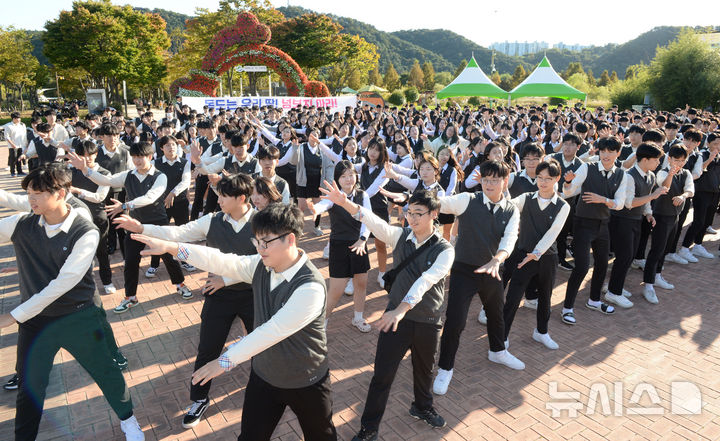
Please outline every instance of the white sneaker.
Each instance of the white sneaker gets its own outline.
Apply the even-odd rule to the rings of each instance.
[[[523,306],[530,309],[535,310],[539,309],[538,308],[538,299],[534,299],[530,300],[529,299],[525,299],[523,303]]]
[[[346,285],[344,292],[345,295],[352,296],[354,293],[353,279],[350,279]]]
[[[632,293],[627,290],[623,288],[622,293],[623,296],[628,298],[631,297],[632,297]]]
[[[313,230],[313,233],[318,237],[323,235],[324,234],[321,228],[317,227],[316,226]]]
[[[145,277],[149,278],[153,278],[156,277],[157,269],[158,268],[149,267],[145,273]]]
[[[678,253],[670,253],[665,256],[665,261],[667,261],[683,265],[688,265],[689,261],[680,256]]]
[[[678,253],[677,252],[678,256],[686,260],[691,263],[697,263],[699,260],[692,254],[688,248],[682,247]]]
[[[654,304],[658,304],[659,302],[652,284],[645,284],[643,294],[645,298],[649,303]]]
[[[499,352],[488,351],[488,359],[492,362],[504,365],[512,369],[519,370],[525,370],[525,364],[514,356],[507,350],[497,351]]]
[[[536,341],[541,343],[549,349],[554,350],[558,349],[559,345],[550,338],[549,333],[543,334],[539,333],[537,329],[534,329],[532,338]]]
[[[438,372],[433,384],[433,393],[437,395],[444,395],[446,394],[451,380],[453,375],[453,370],[445,370],[438,367]]]
[[[487,318],[485,310],[484,311],[484,307],[480,312],[477,319],[480,324],[487,325]]]
[[[660,273],[656,274],[654,285],[656,285],[660,288],[668,290],[670,290],[674,289],[674,285],[671,284],[664,279]]]
[[[385,273],[379,271],[378,274],[377,280],[380,287],[384,289],[385,285],[385,281],[384,281],[383,277]]]
[[[367,323],[364,318],[358,319],[353,318],[352,323],[352,325],[356,327],[361,332],[366,333],[371,331],[371,325]]]
[[[623,288],[622,293],[623,296],[628,298],[632,296],[632,293]],[[605,284],[601,289],[601,294],[603,294],[607,293],[609,289],[609,285],[607,284]]]
[[[506,350],[509,348],[509,339],[506,339],[504,342],[504,346]]]
[[[633,259],[633,261],[631,264],[631,268],[640,269],[644,269],[646,260],[644,259]]]
[[[608,292],[604,296],[606,301],[607,301],[623,308],[629,308],[633,306],[633,303],[624,296],[622,295],[618,295]]]
[[[325,260],[329,260],[329,243],[324,247],[323,252],[322,258]]]
[[[715,256],[706,250],[702,245],[696,244],[692,249],[691,251],[693,255],[700,257],[711,259],[715,258]]]
[[[111,283],[107,285],[103,285],[105,293],[108,294],[115,293],[116,291],[116,287],[114,286],[115,285]]]
[[[717,230],[716,230],[711,226],[709,226],[706,230],[707,233],[710,234],[717,234]]]
[[[129,418],[125,420],[121,421],[121,429],[124,434],[125,432],[126,441],[144,441],[145,439],[144,435],[135,416],[134,415]]]

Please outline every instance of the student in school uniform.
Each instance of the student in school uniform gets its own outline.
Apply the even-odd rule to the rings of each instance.
[[[711,226],[717,208],[720,195],[720,156],[720,133],[714,132],[707,135],[707,148],[701,152],[702,156],[699,160],[703,161],[703,174],[694,182],[695,190],[693,198],[693,220],[685,234],[680,255],[688,254],[709,259],[714,259],[715,255],[706,250],[703,245],[704,236],[708,227]]]
[[[321,193],[319,189],[322,182],[330,178],[326,175],[332,167],[333,161],[323,154],[320,148],[322,144],[317,137],[317,128],[308,133],[308,141],[301,144],[297,138],[293,140],[292,150],[293,154],[289,162],[295,166],[296,189],[299,205],[302,210],[308,209],[311,204],[319,202]],[[321,236],[323,233],[319,226],[320,224],[320,216],[319,214],[314,217],[314,229],[313,231],[316,236]]]
[[[206,165],[202,164],[199,157],[195,156],[190,156],[196,165],[196,170],[200,173],[209,175],[218,174],[224,171],[230,174],[242,173],[250,175],[260,172],[261,168],[257,159],[251,156],[247,150],[250,140],[247,134],[235,132],[230,139],[230,147],[232,154],[226,157],[220,157],[213,163]]]
[[[163,226],[144,224],[126,215],[119,216],[115,221],[120,227],[133,233],[141,233],[148,236],[171,241],[183,240],[189,242],[207,241],[207,246],[225,253],[232,253],[240,255],[253,255],[257,253],[250,240],[251,236],[250,221],[256,212],[249,203],[254,181],[246,174],[235,174],[228,177],[224,177],[216,184],[221,212],[206,215],[196,220],[182,225],[170,226]],[[210,274],[203,288],[204,300],[201,316],[200,336],[194,370],[219,357],[229,333],[235,317],[239,317],[248,332],[252,331],[254,321],[252,288],[246,283],[231,283],[230,279]],[[191,383],[190,392],[191,404],[183,420],[183,427],[187,429],[197,425],[210,404],[208,398],[211,382],[201,385]]]
[[[200,121],[197,125],[199,136],[196,142],[191,144],[191,146],[197,144],[202,151],[201,157],[208,151],[213,151],[222,153],[222,141],[218,139],[217,128],[211,121]],[[193,220],[197,219],[204,210],[205,206],[204,199],[208,189],[209,181],[206,175],[200,174],[195,179],[195,183],[194,198],[192,204],[190,219]]]
[[[650,249],[643,272],[644,289],[643,294],[646,300],[652,304],[657,304],[658,300],[654,287],[657,286],[664,289],[673,289],[674,287],[662,277],[661,273],[664,265],[664,255],[667,248],[666,241],[674,235],[674,230],[682,228],[682,225],[678,223],[678,216],[683,209],[683,205],[689,202],[695,191],[692,173],[684,167],[687,157],[687,151],[684,146],[675,144],[668,151],[667,166],[658,172],[657,177],[658,184],[666,188],[667,192],[658,198],[653,205],[653,215],[656,222],[653,229]]]
[[[441,339],[438,373],[432,391],[440,396],[446,393],[453,374],[454,364],[461,334],[464,329],[470,304],[474,295],[479,294],[487,314],[488,338],[490,349],[488,353],[489,360],[519,370],[524,369],[525,365],[506,350],[504,343],[504,324],[502,311],[504,303],[503,289],[501,277],[501,266],[513,250],[518,236],[519,211],[503,194],[510,170],[506,163],[496,161],[486,161],[479,167],[482,178],[482,193],[463,193],[453,196],[441,198],[440,212],[454,214],[458,220],[458,239],[455,249],[455,258],[451,269],[446,320]]]
[[[257,176],[253,182],[253,190],[251,196],[251,201],[256,210],[261,211],[271,204],[280,202],[286,205],[289,205],[283,201],[283,197],[279,192],[273,181],[263,176]]]
[[[141,142],[130,147],[130,154],[136,170],[123,172],[106,177],[89,168],[84,159],[73,153],[69,154],[72,165],[80,170],[92,181],[98,184],[126,188],[128,201],[124,203],[116,200],[111,200],[111,205],[106,205],[106,212],[113,217],[128,209],[131,216],[144,223],[160,225],[167,225],[168,221],[162,198],[167,185],[167,177],[156,169],[152,162],[152,145],[148,142]],[[126,312],[139,303],[136,296],[141,255],[144,244],[133,240],[126,234],[125,241],[124,281],[125,297],[113,311],[118,314]],[[185,285],[181,266],[168,254],[161,256],[172,282],[177,288],[177,292],[185,299],[192,299],[192,293]]]
[[[189,222],[189,202],[187,194],[191,179],[190,161],[178,156],[178,143],[175,137],[166,135],[159,138],[155,143],[156,149],[160,149],[164,153],[154,161],[155,168],[166,176],[167,182],[165,191],[161,197],[169,221],[173,220],[176,226],[180,226]],[[145,277],[151,278],[155,277],[160,263],[160,258],[152,255],[150,266],[145,273]],[[182,261],[180,265],[190,273],[196,269]]]
[[[219,250],[198,245],[174,243],[133,234],[134,239],[145,243],[149,248],[143,254],[160,254],[169,253],[197,267],[236,281],[250,284],[253,290],[255,329],[216,359],[209,362],[193,373],[192,383],[201,385],[252,358],[251,371],[245,393],[239,441],[269,441],[287,406],[296,414],[305,439],[316,441],[335,441],[337,436],[332,420],[332,404],[325,321],[326,295],[324,278],[296,243],[303,232],[303,213],[294,205],[272,204],[252,217],[251,224],[253,235],[250,240],[258,251],[258,255],[244,256],[223,253]]]
[[[440,197],[445,196],[445,191],[439,183],[439,164],[437,160],[430,151],[422,150],[418,159],[417,178],[411,178],[394,171],[393,167],[389,162],[385,166],[385,175],[390,179],[399,184],[410,192],[418,191],[423,189],[435,192]],[[406,202],[409,198],[409,194],[399,194],[394,192],[384,191],[385,195],[391,197],[395,202],[402,203]]]
[[[601,289],[606,275],[609,256],[609,235],[608,224],[611,210],[621,210],[625,205],[628,176],[615,163],[621,148],[620,142],[615,136],[601,138],[598,142],[599,161],[581,165],[575,173],[571,172],[566,173],[563,188],[565,198],[576,196],[582,193],[577,202],[573,229],[573,249],[575,264],[567,284],[566,293],[562,314],[562,321],[570,326],[575,324],[574,304],[580,285],[589,269],[590,253],[591,247],[593,254],[593,273],[590,290],[590,298],[585,305],[589,309],[607,314],[613,314],[616,308],[601,301]]]
[[[374,214],[372,210],[354,203],[335,185],[332,190],[322,190],[324,197],[367,225],[371,232],[392,246],[396,263],[413,258],[395,276],[389,295],[388,305],[377,325],[380,331],[375,358],[373,378],[370,383],[361,422],[361,428],[352,441],[368,441],[377,440],[379,427],[386,408],[392,384],[400,364],[409,348],[412,354],[414,397],[409,412],[414,418],[421,419],[435,429],[445,426],[445,420],[434,410],[431,390],[433,365],[441,332],[445,277],[449,272],[454,256],[454,248],[441,237],[434,224],[439,210],[439,201],[433,191],[421,190],[411,196],[407,214],[408,226],[404,228],[391,226]]]
[[[655,143],[640,143],[635,152],[635,165],[626,172],[629,177],[624,208],[611,213],[608,227],[615,255],[614,263],[611,271],[607,291],[604,297],[608,302],[624,308],[632,307],[633,303],[628,299],[627,292],[624,288],[626,276],[636,252],[640,238],[642,220],[643,216],[652,227],[655,222],[652,212],[651,202],[667,192],[667,188],[658,185],[653,171],[658,167],[663,156],[663,152]]]
[[[450,147],[444,146],[439,149],[437,155],[439,170],[439,184],[445,191],[445,196],[451,196],[457,192],[458,186],[458,182],[464,181],[464,175],[459,163],[455,155]],[[455,217],[451,214],[438,214],[438,223],[442,225],[443,233],[443,238],[451,242],[451,234],[453,226],[455,222]]]
[[[66,349],[95,380],[113,410],[121,421],[121,429],[129,441],[143,441],[144,436],[135,416],[127,385],[110,352],[105,336],[109,327],[96,291],[92,273],[92,263],[99,240],[97,228],[66,203],[66,195],[71,183],[70,172],[58,166],[40,166],[23,179],[22,188],[27,191],[32,212],[10,216],[0,220],[0,236],[3,242],[13,241],[19,269],[21,304],[9,313],[0,316],[0,329],[18,323],[17,367],[20,381],[16,405],[15,440],[35,440],[38,434],[50,373],[56,353],[61,348]]]
[[[21,158],[23,150],[34,137],[28,138],[29,132],[24,123],[22,123],[20,112],[12,112],[10,121],[3,126],[4,137],[8,144],[8,164],[10,169],[10,173],[13,178],[16,174],[23,175]]]
[[[49,124],[45,123],[41,123],[36,126],[37,137],[30,141],[24,154],[19,158],[22,160],[37,158],[37,164],[40,165],[58,161],[63,158],[65,154],[65,150],[60,146],[60,142],[52,139],[52,130]]]
[[[533,284],[537,292],[537,302],[536,327],[533,332],[532,338],[551,350],[558,349],[557,343],[549,336],[548,329],[552,293],[557,269],[557,254],[556,239],[563,227],[570,210],[569,204],[558,195],[555,189],[561,175],[561,165],[552,159],[547,162],[542,162],[535,168],[538,190],[534,192],[525,192],[511,200],[521,212],[520,219],[519,235],[513,255],[506,262],[506,270],[508,264],[517,266],[513,270],[503,310],[503,318],[505,329],[504,340],[508,343],[510,330],[521,299],[529,286]],[[527,144],[524,152],[527,158],[527,149],[533,144]]]
[[[282,202],[287,205],[291,202],[289,187],[288,183],[275,172],[279,157],[279,151],[276,146],[270,145],[271,146],[260,147],[255,156],[260,166],[260,172],[254,173],[253,178],[263,177],[269,179],[275,186],[277,191],[280,193]]]

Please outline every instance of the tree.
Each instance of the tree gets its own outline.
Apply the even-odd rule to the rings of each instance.
[[[562,78],[566,80],[571,76],[577,73],[584,73],[584,71],[580,62],[571,62],[561,76],[562,76]]]
[[[423,86],[424,90],[429,91],[433,91],[435,84],[435,73],[433,65],[431,61],[427,61],[422,65],[422,70],[424,77],[424,82]]]
[[[716,105],[720,96],[720,52],[711,48],[709,44],[700,40],[698,36],[691,30],[687,29],[681,32],[676,39],[667,46],[658,48],[655,57],[649,67],[649,89],[658,107],[668,109],[688,105],[702,108]]]
[[[400,87],[400,80],[399,76],[392,63],[389,63],[385,73],[384,80],[385,88],[392,92]]]
[[[417,59],[414,62],[414,63],[409,72],[408,85],[415,87],[417,89],[423,87],[424,81],[424,77],[423,72],[421,68]]]
[[[406,100],[408,103],[412,103],[416,102],[419,98],[419,94],[418,90],[414,87],[409,87],[404,91],[404,95]]]
[[[506,91],[509,91],[514,88],[513,82],[513,78],[510,74],[504,73],[500,75],[500,80],[497,84],[500,88]]]
[[[120,94],[119,87],[123,79],[140,88],[153,88],[160,84],[166,73],[164,53],[170,46],[170,40],[165,30],[165,22],[159,15],[142,13],[134,10],[129,6],[120,7],[112,5],[109,0],[74,1],[72,11],[62,11],[57,19],[47,22],[45,26],[46,31],[43,37],[44,53],[52,64],[61,69],[82,68],[87,72],[94,87],[106,88],[111,102],[119,98]]]
[[[527,73],[522,65],[517,65],[514,72],[512,76],[513,83],[513,87],[517,86],[518,85],[527,77]]]
[[[369,72],[374,69],[376,70],[379,57],[375,46],[356,35],[351,35],[351,41],[352,53],[347,54],[339,63],[335,63],[330,67],[321,68],[319,72],[319,77],[327,84],[330,89],[338,89],[346,85],[355,89],[362,86],[368,79]]]
[[[610,77],[608,71],[605,69],[602,73],[598,82],[598,86],[605,86],[609,85],[610,81]]]
[[[500,74],[496,71],[490,75],[490,77],[491,81],[495,84],[497,85],[500,83],[501,79],[501,78]]]
[[[594,86],[593,87],[597,85],[597,82],[592,71],[592,69],[588,69],[586,72],[587,82],[590,86]]]
[[[453,78],[453,79],[460,75],[460,73],[464,70],[468,63],[467,60],[463,59],[458,65],[454,73]]]
[[[453,78],[451,73],[447,71],[441,71],[443,72],[438,72],[435,77],[435,79],[436,83],[441,84],[439,85],[445,86],[452,82]]]
[[[377,86],[382,87],[383,83],[383,79],[377,67],[377,66],[371,70],[368,75],[368,84]]]
[[[399,106],[403,105],[405,102],[405,98],[403,94],[399,91],[396,91],[392,93],[388,99],[388,103],[389,102],[394,105]]]
[[[619,80],[617,72],[613,70],[610,76],[610,83],[615,83]]]
[[[32,54],[32,46],[30,42],[30,37],[23,31],[10,27],[7,30],[0,28],[0,81],[4,86],[12,91],[12,100],[19,104],[20,110],[24,110],[23,92],[26,87],[34,85],[36,72],[39,66],[38,60]]]

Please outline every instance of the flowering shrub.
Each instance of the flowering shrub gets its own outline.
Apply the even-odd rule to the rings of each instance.
[[[300,67],[290,56],[278,48],[266,45],[271,36],[269,27],[260,23],[254,13],[244,12],[238,15],[235,25],[224,28],[215,36],[208,52],[202,61],[202,70],[190,69],[190,78],[185,77],[177,80],[171,85],[171,93],[185,95],[191,91],[207,96],[213,96],[220,83],[220,75],[237,65],[254,64],[264,65],[276,72],[283,81],[290,96],[330,96],[329,90],[323,82],[309,81]],[[240,46],[226,55],[229,48]]]

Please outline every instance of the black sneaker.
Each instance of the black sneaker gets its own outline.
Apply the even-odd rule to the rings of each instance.
[[[563,259],[559,261],[558,266],[563,269],[568,271],[572,271],[574,268],[574,266],[570,263]]]
[[[415,418],[424,420],[427,424],[434,428],[443,428],[446,424],[445,420],[432,408],[422,411],[417,408],[413,402],[409,411],[410,415]]]
[[[209,400],[207,398],[203,400],[195,401],[188,409],[187,413],[184,418],[182,424],[183,428],[187,429],[195,427],[199,422],[203,414],[204,414],[208,407]]]
[[[376,431],[370,431],[364,428],[360,428],[362,429],[352,438],[352,441],[375,441],[377,440],[378,432]]]
[[[17,390],[19,386],[19,379],[17,374],[15,374],[4,384],[3,388],[9,391],[13,390]]]
[[[120,351],[118,351],[114,359],[114,360],[116,364],[120,370],[124,370],[127,369],[128,365],[128,361]]]

